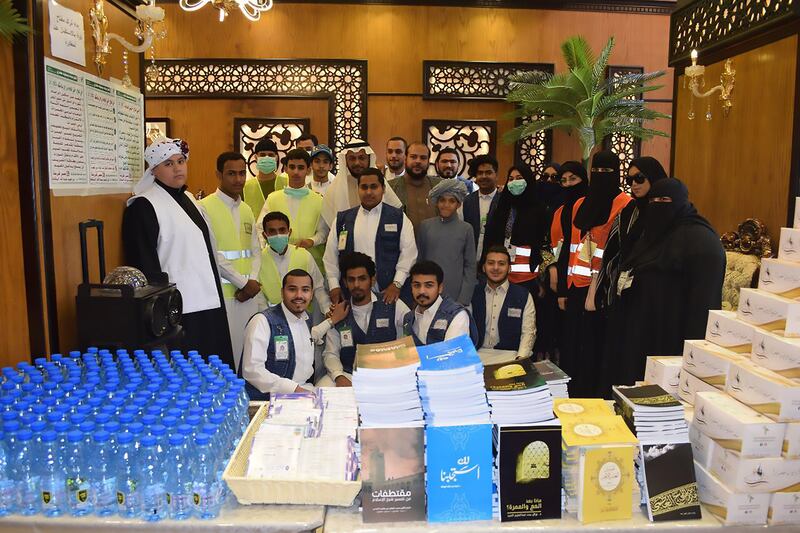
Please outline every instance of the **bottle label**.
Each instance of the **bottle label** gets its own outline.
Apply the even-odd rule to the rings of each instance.
[[[120,505],[124,505],[125,501],[125,497],[123,493],[121,491],[117,491],[117,503]]]
[[[88,502],[88,490],[82,489],[84,490],[78,490],[76,493],[76,498],[78,502],[83,504]]]
[[[51,493],[48,491],[43,491],[42,494],[42,502],[47,505],[51,503]]]

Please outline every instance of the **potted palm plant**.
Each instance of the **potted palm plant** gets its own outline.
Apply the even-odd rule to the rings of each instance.
[[[27,33],[30,29],[25,20],[13,6],[11,0],[0,0],[0,37],[7,41],[12,41],[15,36]]]
[[[598,57],[594,56],[590,46],[583,37],[573,36],[563,43],[561,48],[568,70],[557,75],[537,71],[522,73],[511,78],[510,91],[506,100],[517,105],[516,116],[533,117],[530,121],[509,132],[507,139],[513,141],[550,129],[562,129],[571,134],[577,134],[582,150],[583,163],[587,165],[593,149],[613,132],[641,139],[647,139],[657,136],[669,137],[667,133],[644,126],[647,121],[671,116],[647,108],[642,94],[662,88],[649,83],[664,75],[664,71],[639,74],[629,74],[607,79],[606,70],[615,39],[610,38]]]

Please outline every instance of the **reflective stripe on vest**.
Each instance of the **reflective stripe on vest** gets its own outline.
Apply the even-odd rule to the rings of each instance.
[[[252,266],[252,253],[249,247],[252,242],[252,231],[254,231],[254,219],[251,208],[245,203],[241,202],[238,207],[240,221],[238,230],[233,226],[234,218],[228,205],[219,197],[217,192],[206,197],[200,202],[208,216],[209,220],[218,248],[218,253],[222,254],[232,265],[237,272],[244,276],[249,276]],[[220,276],[222,283],[222,289],[224,298],[233,298],[237,288],[231,283],[225,283],[225,279]]]
[[[534,279],[537,275],[538,267],[532,271],[530,265],[531,247],[527,246],[522,246],[510,245],[513,250],[514,259],[511,265],[509,279],[512,283],[523,283]]]

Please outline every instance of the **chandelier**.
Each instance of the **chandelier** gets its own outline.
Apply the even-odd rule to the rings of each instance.
[[[252,21],[256,21],[260,19],[261,13],[270,10],[273,4],[272,0],[180,0],[179,4],[182,9],[188,11],[196,11],[208,4],[219,10],[219,18],[220,22],[224,21],[225,17],[229,15],[233,9],[238,7],[247,18]]]

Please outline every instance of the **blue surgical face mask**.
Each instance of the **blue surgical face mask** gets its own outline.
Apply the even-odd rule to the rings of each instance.
[[[506,187],[512,195],[517,196],[521,195],[526,189],[527,185],[527,181],[523,179],[518,179],[507,183]]]
[[[277,159],[273,157],[269,156],[265,156],[257,158],[257,169],[264,174],[268,174],[274,172],[277,168]]]
[[[269,246],[275,251],[280,254],[284,253],[288,245],[289,239],[289,234],[277,234],[279,235],[268,236],[267,239]]]

